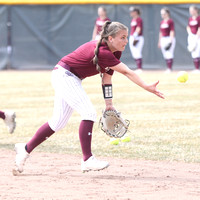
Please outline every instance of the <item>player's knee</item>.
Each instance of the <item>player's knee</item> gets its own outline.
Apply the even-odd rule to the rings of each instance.
[[[48,121],[50,127],[53,131],[57,132],[62,129],[66,126],[66,123],[61,123],[56,120],[54,120],[53,118]]]
[[[94,110],[86,113],[81,114],[82,121],[83,120],[89,120],[95,122],[97,117],[96,111]]]

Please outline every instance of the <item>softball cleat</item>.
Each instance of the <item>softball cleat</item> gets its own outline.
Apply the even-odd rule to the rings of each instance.
[[[108,167],[109,165],[109,163],[105,161],[102,161],[98,160],[93,156],[91,156],[88,160],[84,161],[82,159],[81,164],[81,170],[82,172],[95,171],[99,171],[104,169]]]
[[[23,172],[23,167],[27,158],[29,157],[29,153],[25,150],[25,145],[27,144],[23,143],[17,143],[19,144],[15,144],[16,157],[15,160],[15,168],[13,170],[13,175],[16,175]]]
[[[15,120],[16,116],[15,112],[11,111],[5,111],[5,120],[4,121],[8,129],[9,133],[11,133],[11,135],[14,131],[16,127],[16,123]]]

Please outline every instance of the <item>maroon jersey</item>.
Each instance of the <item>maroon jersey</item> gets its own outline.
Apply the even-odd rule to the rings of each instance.
[[[102,20],[102,18],[101,20],[99,16],[96,20],[95,24],[97,28],[97,35],[100,35],[100,33],[102,30],[102,28],[105,22],[108,21],[112,21],[108,18],[106,18]]]
[[[197,33],[198,29],[200,26],[200,16],[198,16],[198,17],[194,19],[191,17],[189,18],[188,22],[188,26],[189,26],[192,33],[195,34]]]
[[[96,65],[94,64],[93,63],[94,51],[96,47],[97,41],[91,41],[84,44],[77,49],[73,52],[63,57],[59,62],[63,62],[72,68],[73,73],[77,75],[81,79],[98,74],[99,73],[96,69]],[[119,64],[121,61],[119,60],[121,56],[122,52],[119,51],[112,53],[108,47],[106,43],[102,43],[102,44],[99,48],[98,59],[98,63],[101,68],[101,72],[103,73],[107,73],[111,75],[115,72],[111,69],[108,68]]]
[[[170,36],[170,31],[174,31],[174,23],[172,19],[170,19],[166,21],[165,20],[161,21],[160,26],[160,31],[162,35],[162,36],[166,37],[164,36]]]
[[[143,22],[141,18],[139,17],[136,19],[132,19],[131,24],[131,28],[130,35],[133,35],[137,27],[140,27],[141,30],[139,34],[141,36],[143,33]]]

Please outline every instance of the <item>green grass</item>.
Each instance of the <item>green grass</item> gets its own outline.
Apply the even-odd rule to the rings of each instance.
[[[159,88],[165,95],[166,99],[162,100],[154,95],[149,93],[135,85],[125,77],[119,74],[115,73],[113,77],[114,97],[113,101],[115,108],[121,112],[123,116],[131,121],[129,134],[133,140],[129,143],[121,143],[117,146],[109,145],[109,137],[104,134],[98,127],[98,121],[95,123],[93,137],[92,148],[95,155],[114,157],[120,157],[134,159],[163,160],[172,160],[190,162],[200,162],[200,75],[189,73],[189,81],[185,84],[178,83],[176,79],[177,71],[167,75],[159,71],[147,71],[140,75],[146,82],[150,83],[159,79],[160,81]],[[8,134],[5,126],[2,120],[0,120],[0,148],[13,149],[14,144],[18,142],[27,142],[42,124],[46,122],[52,115],[54,94],[50,81],[51,77],[51,71],[0,71],[0,82],[0,110],[11,109],[15,110],[17,114],[17,128],[13,135]],[[37,151],[52,152],[81,155],[78,133],[78,129],[80,120],[80,116],[74,112],[67,126],[62,130],[54,135],[34,150]],[[99,118],[104,107],[104,102],[101,90],[101,81],[99,76],[85,79],[82,84],[95,107]]]

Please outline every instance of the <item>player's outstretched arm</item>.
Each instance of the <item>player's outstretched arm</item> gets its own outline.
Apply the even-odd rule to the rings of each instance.
[[[106,73],[104,73],[102,79],[102,88],[103,86],[104,85],[112,85],[112,76]],[[114,106],[113,108],[112,98],[106,98],[104,97],[106,108],[106,110],[115,110]]]
[[[121,62],[121,63],[113,67],[110,68],[124,75],[128,78],[133,82],[139,86],[152,93],[153,93],[159,97],[164,99],[164,97],[163,93],[161,93],[157,88],[157,84],[158,86],[159,81],[156,82],[152,84],[148,84],[143,81],[134,71],[128,68],[125,64]]]

